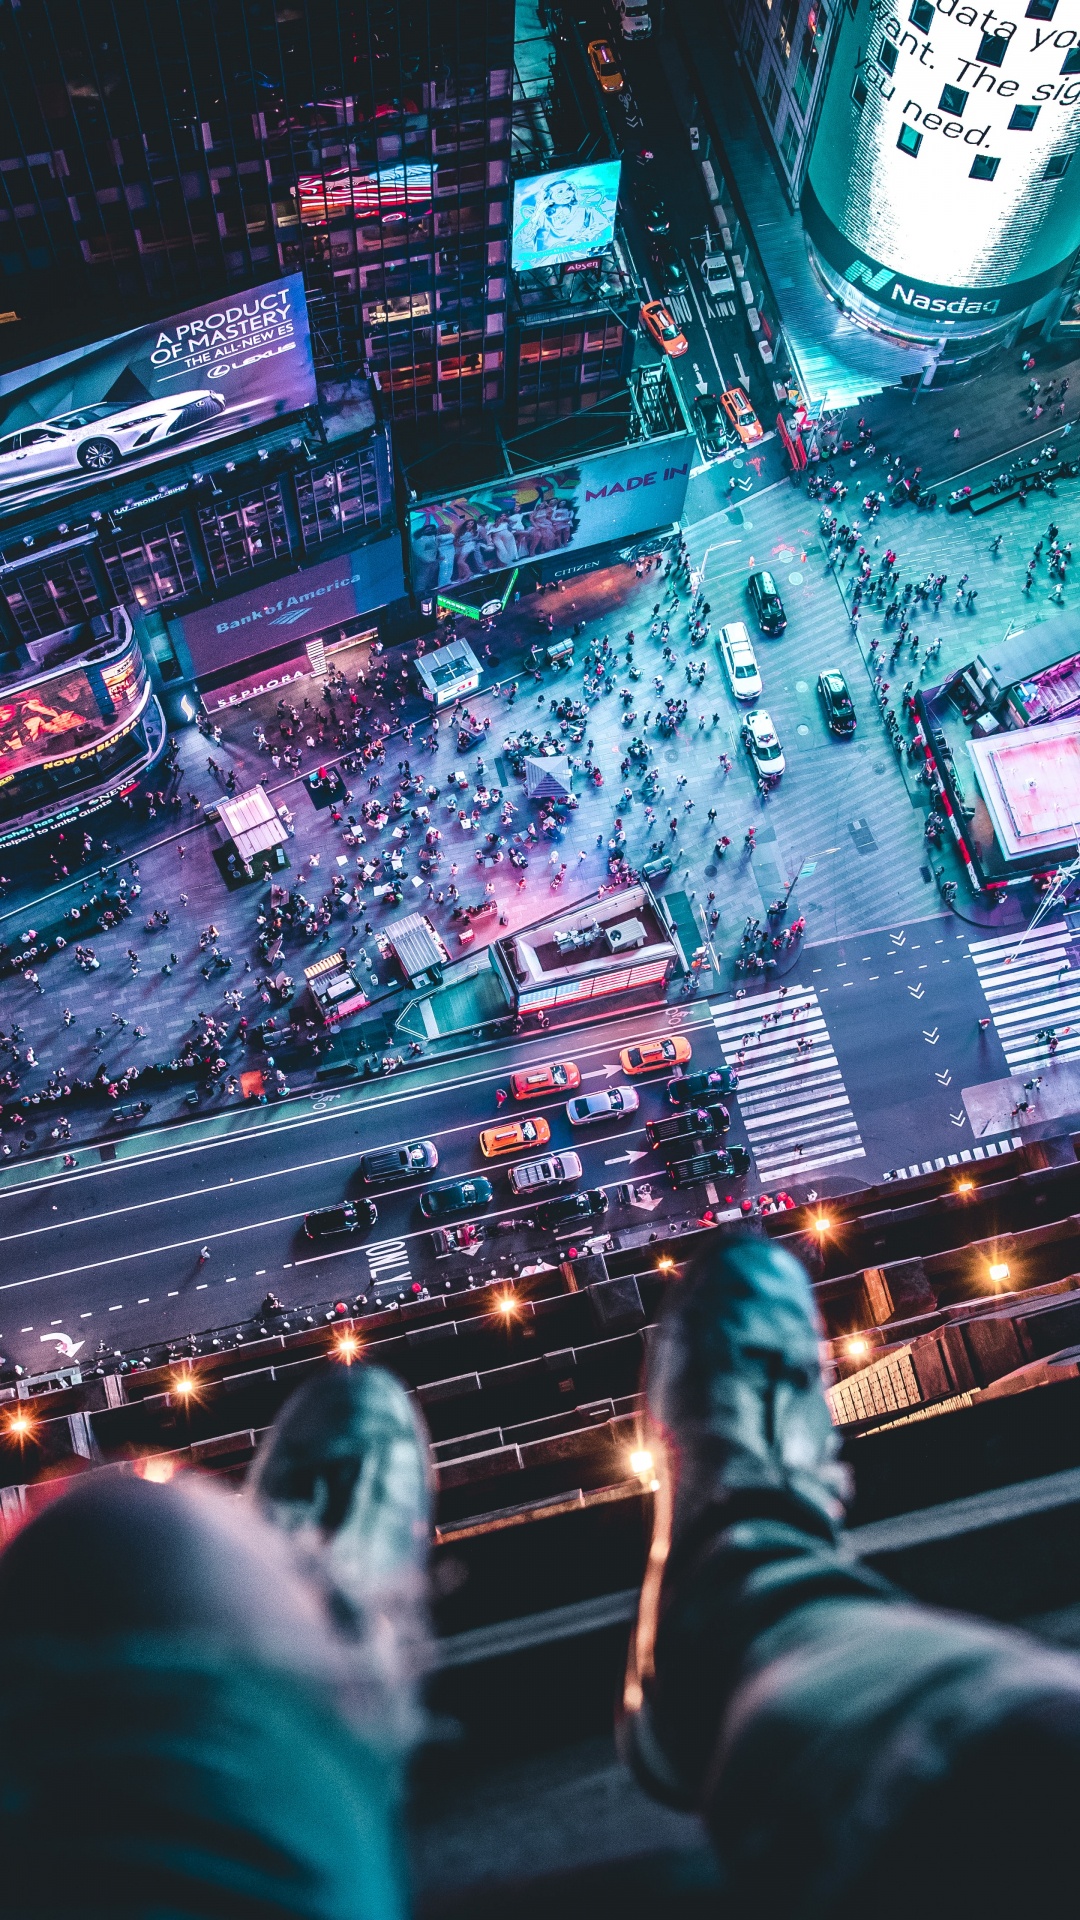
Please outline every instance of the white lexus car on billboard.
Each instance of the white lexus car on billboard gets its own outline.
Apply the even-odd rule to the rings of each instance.
[[[218,394],[201,388],[135,404],[100,402],[66,412],[0,437],[0,491],[31,486],[38,482],[70,475],[104,473],[130,458],[153,451],[161,444],[170,443],[203,426],[224,411],[226,401]]]

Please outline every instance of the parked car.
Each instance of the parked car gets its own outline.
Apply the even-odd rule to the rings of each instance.
[[[853,703],[844,675],[837,669],[827,669],[819,675],[817,686],[828,728],[837,735],[849,736],[856,731],[856,715]]]
[[[638,1110],[640,1097],[633,1087],[617,1085],[594,1093],[576,1096],[566,1103],[566,1114],[572,1126],[583,1126],[597,1123],[607,1119],[622,1118]]]
[[[337,1205],[315,1210],[304,1217],[304,1232],[309,1239],[316,1240],[354,1233],[370,1229],[377,1221],[377,1208],[372,1201],[361,1199],[355,1202],[346,1200]]]
[[[620,93],[625,85],[624,77],[611,45],[606,39],[596,39],[588,42],[588,58],[602,91]]]
[[[550,1125],[542,1115],[532,1119],[515,1120],[482,1130],[479,1136],[479,1143],[482,1154],[489,1158],[530,1146],[544,1146],[550,1139]]]
[[[668,236],[658,236],[653,239],[650,249],[650,258],[659,277],[662,289],[666,293],[678,293],[684,291],[688,284],[687,270],[675,242]]]
[[[672,1186],[679,1189],[694,1185],[711,1178],[727,1176],[739,1177],[749,1172],[751,1162],[749,1153],[745,1148],[734,1146],[728,1149],[708,1151],[685,1160],[671,1162],[668,1167],[668,1176]]]
[[[439,1158],[437,1149],[429,1139],[374,1150],[361,1156],[359,1167],[360,1175],[365,1184],[370,1185],[396,1179],[410,1179],[437,1169]]]
[[[663,1035],[651,1037],[624,1049],[620,1053],[620,1062],[625,1072],[631,1075],[653,1071],[660,1068],[683,1065],[692,1058],[692,1050],[690,1042],[680,1035]]]
[[[782,601],[771,573],[765,570],[756,570],[748,576],[747,590],[760,627],[767,634],[774,636],[782,632],[787,624]]]
[[[764,431],[743,389],[738,386],[725,391],[721,397],[721,403],[734,434],[743,446],[751,446],[764,437]]]
[[[667,1082],[667,1096],[669,1103],[676,1108],[685,1108],[693,1104],[709,1107],[737,1088],[738,1077],[734,1069],[726,1066],[718,1069],[701,1070],[691,1074],[678,1074]]]
[[[723,410],[718,396],[709,392],[696,396],[691,409],[692,420],[702,454],[707,458],[715,458],[726,450],[728,443],[728,434]]]
[[[765,709],[756,709],[747,715],[741,730],[741,735],[754,769],[759,778],[771,781],[779,778],[785,770],[786,762],[770,716]]]
[[[658,1149],[673,1146],[692,1138],[710,1139],[716,1131],[712,1114],[707,1109],[691,1108],[668,1118],[646,1122],[646,1136],[651,1147]],[[680,1146],[678,1151],[686,1151]]]
[[[623,37],[628,40],[649,37],[652,31],[652,24],[648,0],[615,0],[615,7]]]
[[[431,1220],[441,1220],[487,1206],[493,1198],[493,1186],[485,1176],[474,1175],[462,1178],[438,1187],[428,1188],[421,1196],[420,1204],[422,1215]]]
[[[731,690],[737,700],[756,700],[762,692],[761,675],[754,649],[745,625],[741,622],[735,622],[721,627],[718,638],[719,650]]]
[[[601,1216],[607,1211],[608,1197],[602,1189],[594,1188],[560,1196],[541,1203],[536,1210],[536,1222],[539,1227],[550,1230],[566,1224]]]
[[[677,326],[666,305],[661,301],[644,302],[640,309],[642,323],[660,350],[669,356],[676,357],[688,351],[688,344],[684,335]]]
[[[575,1152],[562,1152],[538,1160],[517,1163],[509,1169],[509,1182],[514,1194],[523,1195],[562,1185],[581,1178],[583,1164]]]
[[[703,237],[702,249],[696,256],[705,290],[712,297],[718,300],[734,294],[735,285],[729,262],[723,250],[713,244],[713,237],[709,231]]]
[[[521,1100],[543,1094],[574,1090],[581,1082],[581,1073],[574,1062],[551,1062],[538,1067],[516,1071],[510,1075],[510,1089],[515,1099]]]

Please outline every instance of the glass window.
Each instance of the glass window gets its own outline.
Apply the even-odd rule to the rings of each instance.
[[[969,96],[967,91],[952,85],[946,85],[942,91],[939,102],[939,109],[953,117],[962,116]]]
[[[1080,74],[1080,46],[1074,46],[1067,53],[1061,69],[1061,75]]]
[[[970,170],[969,177],[979,180],[990,181],[994,179],[1000,163],[999,159],[988,156],[977,155]]]
[[[748,35],[746,54],[747,64],[751,79],[755,78],[760,65],[764,44],[762,33],[757,20],[753,18]]]
[[[1024,105],[1016,107],[1013,111],[1008,124],[1010,130],[1031,130],[1036,124],[1040,109],[1038,105]]]
[[[105,611],[85,556],[77,553],[19,569],[4,583],[3,592],[9,608],[23,640],[32,640],[76,626]]]
[[[198,591],[199,581],[187,531],[182,521],[177,520],[119,535],[115,540],[102,542],[100,552],[117,603],[136,602],[141,608],[151,608]]]
[[[825,35],[827,20],[826,9],[820,0],[816,0],[808,12],[793,89],[800,111],[805,114],[811,94]]]
[[[851,97],[860,113],[868,97],[868,87],[860,71],[855,76],[851,91]]]
[[[895,73],[898,60],[898,51],[896,45],[886,37],[882,42],[877,57],[880,63],[890,75]]]
[[[789,173],[793,171],[799,140],[799,130],[796,122],[790,114],[787,119],[780,145],[781,154]]]
[[[982,36],[977,58],[980,63],[997,67],[1002,65],[1010,43],[1009,36],[1005,36],[984,32]]]
[[[1043,178],[1048,180],[1059,179],[1064,176],[1070,164],[1072,154],[1059,154],[1051,156],[1044,171]]]
[[[898,148],[912,157],[917,156],[922,143],[923,136],[913,127],[908,124],[903,123],[897,143]]]
[[[216,583],[220,584],[237,575],[261,566],[276,558],[287,556],[291,551],[280,486],[273,484],[246,494],[220,509],[200,509],[199,519],[207,554]]]
[[[933,24],[934,16],[934,10],[933,0],[914,0],[908,16],[910,21],[919,31],[928,32]]]
[[[304,547],[309,551],[327,541],[335,539],[352,528],[378,523],[382,516],[376,463],[370,450],[363,450],[296,476],[296,492]]]
[[[781,86],[775,71],[770,69],[762,97],[765,110],[770,120],[775,122],[778,110],[781,103]]]
[[[1043,21],[1048,21],[1053,19],[1059,0],[1030,0],[1025,13],[1027,18]]]

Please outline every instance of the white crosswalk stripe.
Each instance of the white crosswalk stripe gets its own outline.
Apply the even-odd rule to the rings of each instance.
[[[726,1063],[737,1067],[739,1079],[737,1100],[760,1178],[772,1182],[866,1157],[816,991],[802,987],[766,993],[744,1001],[729,1000],[709,1006]]]
[[[1011,1071],[1016,1072],[1048,1060],[1048,1044],[1036,1036],[1051,1027],[1057,1036],[1056,1059],[1080,1057],[1080,973],[1071,968],[1066,950],[1071,937],[1063,921],[1047,923],[1029,936],[1016,933],[985,941],[969,942],[969,949],[999,1039]]]
[[[1021,1136],[1014,1135],[986,1142],[974,1148],[887,1171],[883,1177],[884,1181],[889,1182],[914,1178],[921,1173],[939,1171],[966,1163],[1005,1154],[1023,1144]]]

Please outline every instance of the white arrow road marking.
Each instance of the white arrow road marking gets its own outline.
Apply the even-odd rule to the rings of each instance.
[[[909,986],[907,990],[912,998],[919,1002],[925,994],[925,986],[921,983],[915,987]]]
[[[698,363],[693,363],[692,369],[695,379],[695,385],[699,393],[703,394],[708,391],[708,385],[701,373]]]
[[[935,1078],[942,1086],[948,1086],[951,1082],[951,1071],[947,1069],[943,1072],[935,1074]]]
[[[962,1113],[958,1115],[950,1112],[950,1120],[952,1125],[961,1129],[966,1123],[966,1114]]]
[[[897,934],[892,934],[889,936],[895,947],[901,947],[905,944],[906,938],[906,934],[902,931]]]
[[[645,1150],[631,1150],[624,1154],[607,1160],[603,1163],[607,1166],[621,1164],[630,1164],[639,1159],[647,1156]]]
[[[936,1026],[933,1030],[923,1030],[923,1036],[925,1041],[929,1044],[934,1045],[938,1043],[939,1037],[939,1031]]]
[[[609,1078],[620,1070],[617,1064],[608,1064],[606,1065],[589,1071],[580,1076],[584,1079],[599,1077],[605,1077]]]
[[[56,1342],[59,1352],[69,1359],[73,1358],[85,1343],[83,1340],[75,1341],[70,1336],[59,1333],[48,1333],[39,1337],[42,1342]]]

